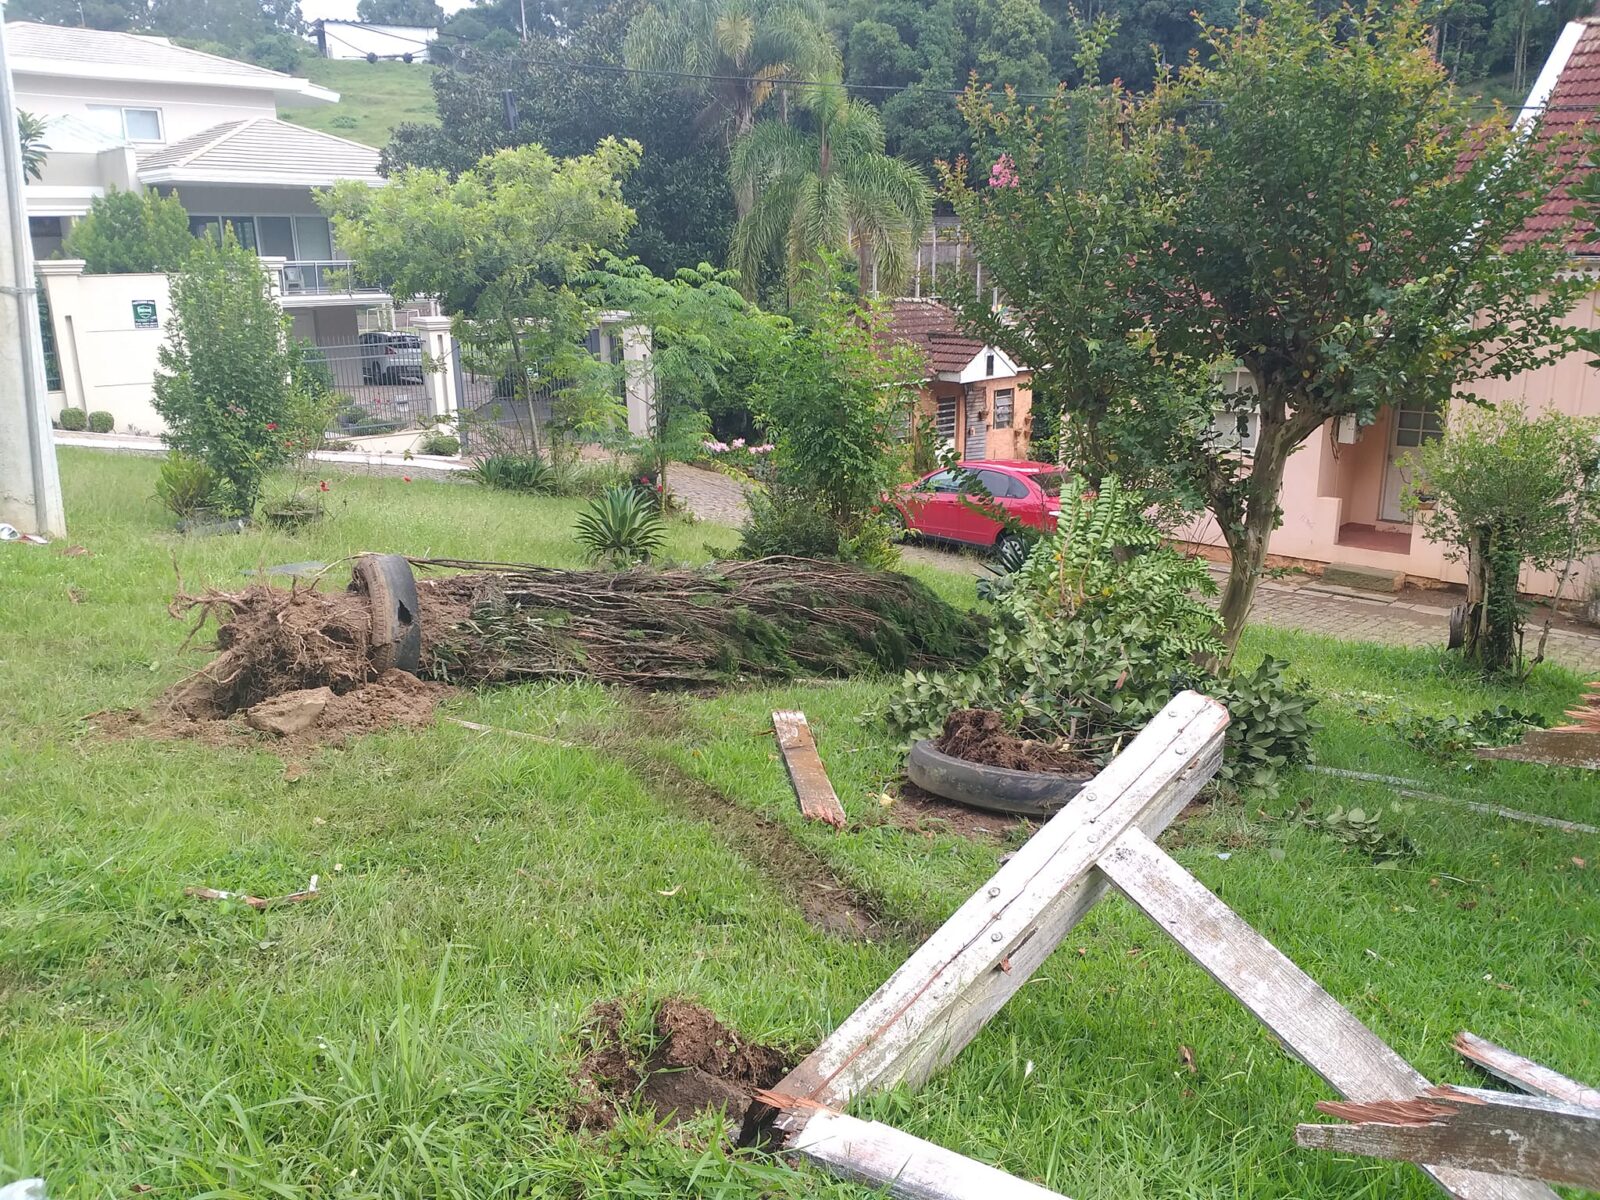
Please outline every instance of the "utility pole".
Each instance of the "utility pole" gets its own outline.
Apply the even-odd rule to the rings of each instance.
[[[519,6],[520,10],[521,26],[521,42],[525,44],[528,42],[528,32],[526,8],[526,0],[520,0]]]
[[[0,239],[0,520],[24,532],[64,539],[66,524],[47,403],[37,289],[24,195],[25,182],[13,84],[6,52],[4,22],[0,21],[0,174],[6,198],[6,229]]]

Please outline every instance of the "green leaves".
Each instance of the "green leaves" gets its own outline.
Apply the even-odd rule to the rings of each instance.
[[[180,269],[199,244],[189,229],[189,216],[176,195],[162,197],[153,189],[123,192],[113,189],[93,200],[88,213],[74,223],[62,249],[65,256],[84,259],[89,274],[171,272]]]
[[[616,567],[627,567],[648,561],[660,550],[666,539],[666,529],[655,500],[630,485],[617,485],[599,496],[578,516],[574,536],[591,561],[605,561]]]

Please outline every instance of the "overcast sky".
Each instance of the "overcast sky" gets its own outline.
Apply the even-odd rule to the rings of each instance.
[[[320,19],[357,20],[357,0],[301,0],[301,17],[308,22]],[[441,6],[447,15],[471,6],[471,0],[440,0]]]

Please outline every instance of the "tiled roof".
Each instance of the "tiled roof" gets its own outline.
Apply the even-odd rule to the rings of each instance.
[[[14,71],[83,77],[137,78],[180,84],[198,79],[226,85],[251,86],[323,100],[337,99],[337,95],[299,78],[239,61],[181,47],[165,37],[18,21],[6,23],[7,50]]]
[[[891,307],[891,330],[896,339],[914,345],[923,352],[930,374],[961,371],[986,348],[983,342],[960,333],[954,311],[933,300],[903,298],[895,300]]]
[[[1538,136],[1542,144],[1560,136],[1571,136],[1574,143],[1562,152],[1562,157],[1570,163],[1582,153],[1579,136],[1600,118],[1600,19],[1588,18],[1582,21],[1584,28],[1565,63],[1546,102]],[[1565,186],[1554,189],[1536,216],[1528,222],[1525,232],[1510,239],[1512,245],[1525,244],[1538,234],[1558,230],[1572,220],[1574,204]],[[1574,224],[1567,236],[1567,249],[1575,254],[1600,255],[1600,234],[1592,222],[1581,221]]]
[[[351,178],[374,184],[382,182],[378,172],[379,150],[335,136],[271,118],[252,118],[220,124],[140,157],[138,167],[141,180],[148,183],[177,182],[239,182],[323,186]]]

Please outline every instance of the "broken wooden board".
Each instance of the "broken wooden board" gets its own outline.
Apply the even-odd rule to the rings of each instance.
[[[1280,951],[1139,830],[1129,830],[1102,856],[1099,867],[1116,887],[1279,1038],[1286,1048],[1340,1093],[1357,1101],[1425,1095],[1430,1083]],[[1479,1174],[1443,1164],[1424,1167],[1450,1194],[1465,1198],[1554,1197],[1548,1188],[1530,1182]]]
[[[847,825],[847,817],[823,766],[815,741],[804,713],[796,711],[773,711],[772,720],[780,751],[799,802],[802,814],[809,820],[821,821],[841,830]]]
[[[1296,1129],[1296,1141],[1303,1147],[1418,1162],[1467,1171],[1492,1172],[1600,1188],[1600,1110],[1540,1097],[1463,1088],[1439,1087],[1422,1096],[1361,1102],[1318,1102],[1317,1110],[1358,1123],[1347,1125],[1301,1124]]]
[[[1552,766],[1600,770],[1600,732],[1584,729],[1570,730],[1536,729],[1528,732],[1521,741],[1507,746],[1479,748],[1473,752],[1480,759],[1517,761]]]
[[[952,1059],[1025,982],[1105,890],[1093,871],[1095,860],[1126,830],[1139,826],[1157,835],[1216,772],[1229,715],[1223,705],[1191,691],[1175,697],[1115,759],[1025,845],[874,993],[773,1090],[836,1108],[862,1092],[904,1083],[915,1087]],[[773,1115],[757,1104],[746,1119],[747,1140]]]
[[[872,1185],[876,1193],[908,1200],[1067,1200],[1059,1193],[1021,1179],[884,1124],[863,1120],[788,1096],[769,1092],[758,1094],[758,1100],[779,1111],[772,1127],[783,1137],[783,1149],[799,1154],[834,1175]]]
[[[1454,1040],[1454,1047],[1458,1053],[1490,1074],[1532,1095],[1543,1096],[1578,1106],[1600,1109],[1600,1090],[1586,1085],[1466,1031],[1461,1031]]]

